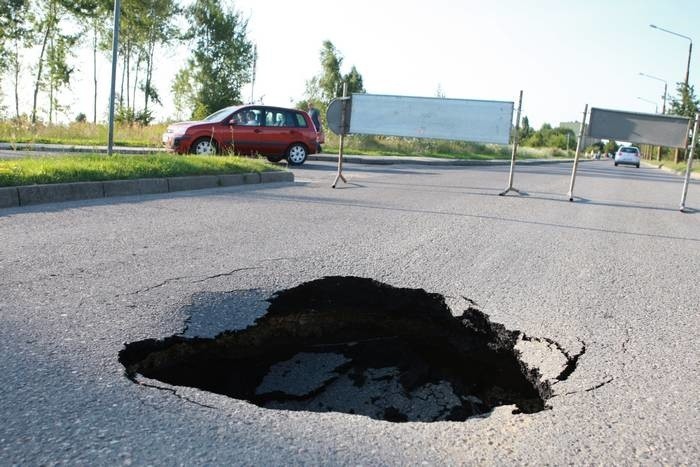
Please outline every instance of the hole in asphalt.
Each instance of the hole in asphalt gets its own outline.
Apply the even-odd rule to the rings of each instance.
[[[453,316],[443,296],[419,289],[397,288],[369,279],[354,277],[325,277],[279,292],[271,298],[267,313],[246,329],[221,333],[215,338],[190,338],[175,336],[161,340],[150,339],[127,344],[118,357],[133,381],[137,374],[172,385],[193,387],[247,401],[261,407],[273,409],[357,414],[393,422],[420,421],[459,421],[488,412],[500,405],[516,405],[516,412],[533,413],[544,409],[546,400],[552,395],[550,384],[521,361],[515,345],[520,333],[488,320],[488,316],[471,306],[458,317]]]

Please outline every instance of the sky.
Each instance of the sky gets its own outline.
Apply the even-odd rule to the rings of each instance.
[[[653,113],[661,110],[664,82],[638,75],[644,73],[667,81],[670,95],[675,92],[675,83],[684,81],[690,41],[648,26],[653,24],[700,41],[700,0],[556,0],[425,0],[337,2],[326,0],[221,0],[231,4],[248,19],[248,38],[256,44],[258,52],[255,87],[244,86],[242,98],[287,107],[304,98],[305,82],[321,71],[319,55],[324,40],[330,40],[343,58],[341,71],[346,74],[353,64],[362,75],[367,93],[435,97],[440,90],[447,98],[516,101],[523,90],[523,115],[528,117],[531,126],[581,120],[584,106]],[[162,51],[156,64],[155,85],[163,97],[163,106],[154,108],[158,121],[176,117],[170,90],[171,82],[187,55],[186,46],[174,51]],[[78,55],[82,61],[66,100],[71,105],[65,117],[80,113],[92,116],[92,73],[91,54],[86,49]],[[106,109],[109,86],[109,62],[104,56],[98,70],[100,84],[98,109]],[[696,46],[690,69],[690,85],[700,82],[700,47]],[[5,89],[5,105],[12,108],[9,89]],[[98,119],[106,118],[103,110]]]

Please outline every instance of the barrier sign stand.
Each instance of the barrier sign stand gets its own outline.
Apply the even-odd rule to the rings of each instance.
[[[519,96],[519,101],[516,119],[515,130],[513,141],[513,147],[512,152],[510,169],[508,186],[506,190],[500,193],[499,192],[499,196],[505,196],[509,191],[513,191],[521,195],[521,192],[513,187],[513,181],[515,161],[519,139],[519,128],[521,111],[522,105],[523,91],[521,89]]]
[[[584,109],[582,121],[579,133],[578,138],[575,155],[571,178],[569,191],[568,193],[569,201],[573,203],[573,192],[575,181],[578,164],[580,155],[581,147],[583,141],[585,126],[586,119],[588,112],[588,105],[587,103]]]
[[[347,84],[346,81],[343,85],[342,109],[340,117],[339,151],[338,160],[338,169],[336,177],[331,187],[335,189],[339,179],[346,183],[348,183],[342,173],[343,163],[344,137],[347,131],[346,124],[346,114],[348,97],[347,96]]]
[[[696,146],[698,129],[700,117],[700,113],[696,113],[695,119],[691,145],[688,157],[683,191],[681,200],[680,205],[680,212],[687,212],[685,208],[685,203],[687,195],[689,180],[692,169],[693,158],[694,156],[694,151]]]

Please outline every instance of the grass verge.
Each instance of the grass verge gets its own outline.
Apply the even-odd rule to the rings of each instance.
[[[472,143],[468,142],[396,137],[360,135],[349,135],[344,142],[344,153],[377,156],[401,156],[472,160],[506,160],[511,158],[512,146],[506,145]],[[556,148],[536,148],[519,146],[517,159],[568,158],[574,157],[574,151],[568,151]],[[324,152],[333,153],[338,151],[339,138],[330,132],[326,132],[326,142],[324,146]]]
[[[64,125],[46,125],[41,123],[33,125],[23,120],[18,122],[14,121],[0,121],[0,141],[11,143],[83,145],[90,146],[106,146],[108,139],[108,125],[75,122]],[[140,126],[116,125],[114,129],[114,142],[115,146],[138,147],[160,147],[162,135],[168,124],[155,124],[147,126]]]
[[[673,161],[651,161],[647,160],[647,162],[653,165],[656,165],[670,169],[681,174],[685,174],[687,166],[685,162],[674,163]],[[694,173],[700,173],[700,161],[694,158],[691,170]]]
[[[281,169],[264,160],[234,156],[183,156],[163,155],[129,156],[80,155],[76,156],[52,157],[0,160],[0,186],[16,186],[36,184],[48,184],[87,181],[121,180],[143,178],[156,178],[199,175],[211,175],[262,172]]]

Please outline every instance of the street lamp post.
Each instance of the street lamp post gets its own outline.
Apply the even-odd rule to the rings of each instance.
[[[667,81],[666,81],[662,79],[639,71],[639,75],[642,76],[656,80],[660,81],[664,83],[664,92],[663,97],[662,114],[665,114],[666,109],[667,91]]]
[[[640,97],[637,97],[637,99],[638,99],[645,102],[650,104],[655,105],[655,113],[658,113],[658,104],[655,102],[651,100]]]
[[[689,72],[691,60],[692,52],[692,38],[657,26],[650,23],[650,27],[688,40],[689,42],[689,47],[687,65],[685,77],[685,89],[687,93],[689,89]],[[677,163],[679,162],[679,151],[676,147],[674,154],[674,162]],[[686,142],[685,146],[687,147],[687,134],[686,137]]]
[[[687,65],[685,77],[685,84],[687,88],[689,81],[689,72],[691,60],[692,52],[692,38],[657,26],[652,24],[651,23],[650,27],[688,40],[689,42],[689,47]]]
[[[637,99],[655,106],[655,113],[659,114],[658,113],[658,106],[657,102],[647,99],[641,97],[637,97]],[[641,147],[644,158],[651,158],[650,153],[650,148],[646,145],[641,146]]]
[[[114,133],[114,118],[115,96],[115,87],[118,49],[120,25],[120,0],[114,0],[114,7],[113,37],[112,54],[111,83],[110,91],[109,110],[108,137],[108,155],[112,156],[113,151]]]
[[[652,79],[663,82],[664,84],[663,104],[662,107],[662,114],[665,114],[666,110],[667,90],[667,82],[660,78],[641,72],[639,72],[639,75]],[[660,161],[661,150],[661,146],[657,146],[656,157],[656,161]]]

